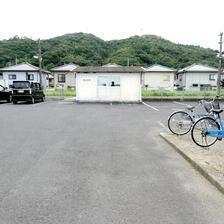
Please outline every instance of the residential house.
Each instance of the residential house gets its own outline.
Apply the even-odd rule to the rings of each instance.
[[[143,79],[143,84],[146,89],[162,89],[173,90],[174,88],[174,79],[176,71],[177,70],[168,67],[157,64],[156,64],[144,69],[145,70],[144,74]]]
[[[194,64],[192,65],[179,70],[177,73],[176,80],[176,85],[179,89],[188,90],[208,90],[215,89],[217,85],[217,75],[218,69],[216,68],[205,65],[199,64]]]
[[[35,66],[28,63],[21,63],[23,64],[19,64],[3,68],[0,68],[0,83],[9,88],[13,83],[13,81],[25,81],[36,82],[40,82],[40,77],[39,68]],[[50,74],[50,72],[43,70],[42,71],[42,85],[44,88],[48,87],[48,77]]]
[[[79,66],[72,63],[68,64],[53,68],[51,71],[54,77],[54,88],[59,88],[70,89],[68,88],[74,89],[75,87],[75,74],[74,69],[75,69]]]
[[[76,100],[79,102],[142,102],[141,89],[141,85],[142,75],[144,71],[142,68],[138,67],[108,66],[88,66],[86,67],[79,67],[75,69],[76,75]]]

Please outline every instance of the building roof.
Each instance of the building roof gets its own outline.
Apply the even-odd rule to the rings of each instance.
[[[80,73],[141,73],[145,71],[140,67],[130,66],[131,67],[126,66],[112,67],[92,66],[87,66],[83,67],[79,67],[74,70],[75,72]]]
[[[178,73],[187,72],[218,72],[218,69],[214,67],[211,67],[207,65],[197,64],[193,64],[189,66],[179,70]]]
[[[115,63],[109,63],[102,66],[103,67],[122,67],[122,66]]]
[[[60,71],[58,72],[62,71],[66,71],[67,72],[72,71],[78,67],[78,65],[71,63],[63,65],[50,69],[52,70],[50,71]]]
[[[164,66],[162,65],[156,64],[154,65],[153,65],[147,68],[144,68],[145,71],[152,72],[173,72],[177,71],[175,69]]]
[[[37,72],[39,71],[39,67],[37,67],[28,63],[22,63],[20,64],[19,64],[3,68],[0,68],[0,71],[4,71],[15,72],[24,71],[28,72],[37,71]],[[49,71],[41,70],[45,73],[50,73]]]

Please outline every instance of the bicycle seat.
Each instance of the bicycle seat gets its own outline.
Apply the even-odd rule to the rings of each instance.
[[[188,110],[192,110],[196,107],[194,106],[188,105],[187,108]]]
[[[216,114],[222,113],[223,111],[223,109],[211,109],[211,113],[212,112]]]

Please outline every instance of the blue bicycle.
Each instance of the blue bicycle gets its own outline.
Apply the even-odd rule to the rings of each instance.
[[[202,106],[205,110],[204,114],[196,114],[194,110],[196,108],[193,106],[187,105],[187,108],[186,108],[189,112],[183,110],[179,110],[172,113],[168,118],[168,127],[170,131],[174,134],[179,135],[184,135],[188,133],[192,128],[192,127],[197,120],[205,116],[214,117],[214,115],[211,111],[215,103],[216,98],[217,100],[217,95],[216,97],[214,97],[212,101],[200,100],[199,102],[199,106]]]
[[[208,147],[212,145],[218,140],[222,140],[224,137],[224,124],[221,119],[220,115],[223,111],[224,110],[220,108],[218,103],[218,108],[212,108],[211,111],[214,115],[214,117],[206,116],[199,119],[195,122],[192,128],[191,132],[191,136],[195,144],[196,144],[201,147]]]

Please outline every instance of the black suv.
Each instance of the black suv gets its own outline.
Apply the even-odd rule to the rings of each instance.
[[[7,102],[11,102],[12,96],[12,92],[7,88],[1,85],[0,86],[0,100],[6,100]]]
[[[45,96],[43,90],[41,87],[40,83],[35,83],[27,81],[13,81],[12,90],[13,88],[12,95],[12,100],[15,105],[18,101],[28,101],[32,103],[35,103],[36,100],[44,102]]]

